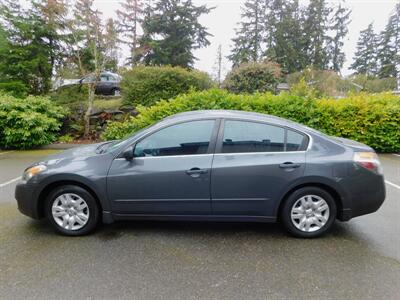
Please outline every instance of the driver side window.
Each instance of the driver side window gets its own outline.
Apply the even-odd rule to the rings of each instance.
[[[145,138],[136,145],[134,152],[134,157],[160,156],[187,155],[206,154],[210,143],[215,121],[213,120],[203,120],[199,121],[195,121],[178,124],[160,130]]]

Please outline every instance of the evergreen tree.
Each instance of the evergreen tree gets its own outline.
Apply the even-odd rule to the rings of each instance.
[[[244,4],[243,11],[241,16],[242,20],[239,25],[239,27],[236,31],[236,36],[233,40],[234,46],[228,58],[232,61],[234,66],[237,66],[243,63],[251,61],[252,62],[257,62],[263,54],[262,45],[264,29],[265,13],[265,7],[263,1],[257,0],[247,0]]]
[[[327,48],[328,40],[327,34],[329,27],[329,16],[331,12],[331,8],[327,6],[325,0],[310,0],[305,16],[304,25],[304,33],[306,37],[306,48],[308,64],[318,69],[325,69],[327,66],[329,61]]]
[[[375,76],[377,73],[377,54],[378,38],[374,31],[372,22],[367,29],[361,31],[359,39],[357,45],[357,49],[355,54],[354,61],[350,68],[356,71],[357,74],[362,74],[370,76]]]
[[[139,38],[139,26],[143,20],[144,10],[143,4],[143,0],[125,0],[125,2],[121,3],[121,9],[117,10],[117,14],[119,19],[118,24],[119,31],[123,36],[122,42],[129,45],[131,55],[128,57],[128,61],[133,67],[137,62],[136,53],[137,53],[139,46],[138,42]]]
[[[345,61],[345,54],[342,50],[344,43],[343,41],[346,36],[348,32],[348,26],[350,22],[349,18],[350,18],[351,11],[343,6],[341,2],[335,10],[332,18],[330,30],[333,32],[333,36],[329,38],[328,54],[330,61],[330,68],[339,73]]]
[[[396,6],[394,13],[390,16],[387,24],[384,31],[381,33],[380,40],[380,45],[378,55],[378,59],[380,63],[379,75],[381,78],[394,77],[399,76],[400,70],[400,2]]]
[[[105,27],[103,39],[104,39],[104,47],[103,51],[104,59],[104,70],[110,70],[116,72],[118,67],[118,57],[119,45],[118,47],[119,39],[119,34],[115,22],[111,17],[106,22]]]
[[[33,8],[33,12],[38,15],[39,15],[43,24],[43,30],[48,45],[51,50],[50,59],[50,63],[53,71],[62,64],[62,60],[64,56],[64,47],[65,37],[64,33],[66,26],[66,20],[68,12],[68,4],[66,0],[32,0]]]
[[[0,20],[4,28],[5,38],[7,42],[5,47],[0,47],[2,50],[7,49],[6,52],[0,50],[0,81],[4,83],[15,84],[25,89],[29,94],[39,94],[47,92],[51,86],[52,69],[54,63],[57,51],[51,41],[58,39],[56,31],[48,25],[40,12],[34,8],[37,3],[33,3],[33,7],[23,8],[18,2],[6,0],[0,6]]]
[[[140,40],[140,61],[148,65],[164,65],[181,66],[187,68],[192,68],[195,60],[192,50],[210,45],[208,38],[210,35],[205,27],[199,23],[198,19],[202,15],[209,13],[212,9],[205,6],[195,6],[191,0],[158,0],[156,3],[147,7],[145,13],[145,17],[142,25],[144,33]]]
[[[280,65],[284,73],[290,73],[302,70],[306,65],[306,54],[304,50],[305,44],[305,38],[303,32],[303,20],[302,11],[300,8],[298,0],[276,0],[268,2],[265,22],[266,32],[264,36],[267,47],[265,55],[268,59],[275,61]]]

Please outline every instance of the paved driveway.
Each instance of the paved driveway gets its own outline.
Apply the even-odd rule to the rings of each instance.
[[[110,299],[114,298],[137,299],[299,299],[307,298],[352,299],[400,299],[400,157],[393,155],[381,155],[387,182],[387,200],[377,213],[357,218],[347,223],[336,223],[331,233],[321,239],[307,240],[291,238],[276,224],[184,223],[138,222],[118,223],[100,228],[95,234],[87,237],[69,238],[56,235],[44,221],[33,221],[17,212],[13,193],[16,181],[28,163],[39,159],[50,152],[30,151],[20,152],[0,153],[0,299],[54,298],[67,299]]]

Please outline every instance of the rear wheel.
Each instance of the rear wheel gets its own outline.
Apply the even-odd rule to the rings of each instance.
[[[46,203],[46,216],[49,221],[57,231],[65,235],[76,236],[88,234],[90,232],[95,229],[99,219],[99,208],[97,202],[88,191],[78,186],[66,185],[57,188],[49,194]]]
[[[329,230],[335,221],[337,208],[333,197],[326,191],[317,187],[304,187],[295,191],[286,199],[281,212],[281,218],[286,229],[292,234],[298,237],[307,238],[312,238],[320,236]]]

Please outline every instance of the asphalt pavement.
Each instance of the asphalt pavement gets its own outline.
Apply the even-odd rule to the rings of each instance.
[[[46,221],[34,221],[18,212],[14,198],[14,188],[26,165],[54,152],[54,151],[0,152],[0,299],[221,299],[400,299],[400,156],[389,154],[380,156],[387,181],[387,198],[380,210],[373,214],[356,218],[346,223],[336,222],[331,232],[322,238],[311,240],[291,238],[278,224],[123,222],[100,227],[93,235],[82,237],[65,237],[55,234]]]

